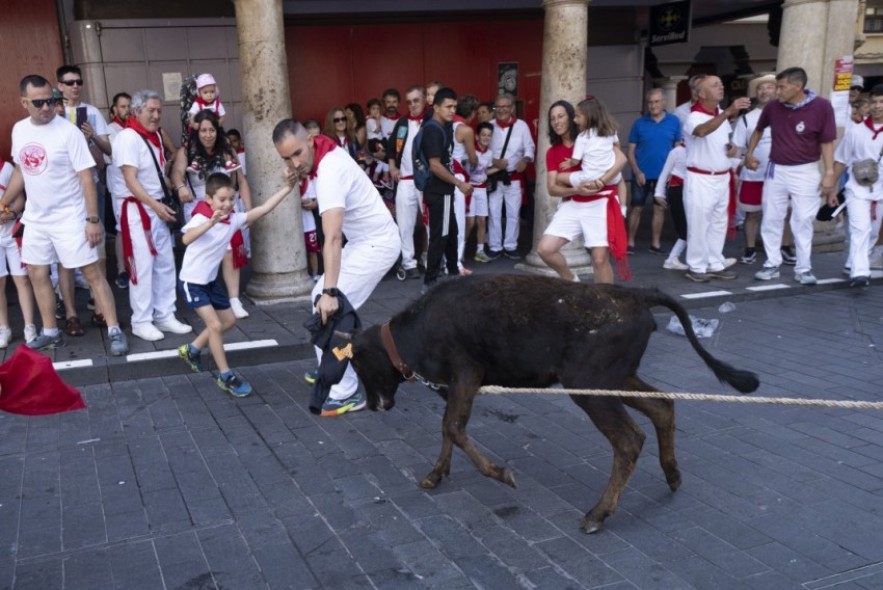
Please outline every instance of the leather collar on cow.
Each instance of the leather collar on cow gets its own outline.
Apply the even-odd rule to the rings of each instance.
[[[382,343],[393,366],[398,370],[407,381],[412,382],[415,380],[415,374],[407,365],[398,352],[390,329],[389,320],[381,325],[380,332]]]

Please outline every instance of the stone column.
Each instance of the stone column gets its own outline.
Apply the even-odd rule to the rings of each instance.
[[[807,72],[808,86],[822,96],[829,97],[833,89],[835,59],[853,54],[857,37],[856,28],[859,17],[859,0],[785,0],[784,4],[777,64],[777,71],[796,66],[803,67]],[[815,221],[814,225],[813,252],[843,250],[844,236],[842,231],[837,231],[835,221],[825,222]],[[842,136],[843,129],[838,127],[838,135]]]
[[[79,21],[70,26],[70,40],[73,63],[79,66],[82,72],[85,84],[81,99],[98,108],[107,111],[109,106],[106,88],[105,75],[100,43],[101,27],[100,23],[89,21]],[[52,86],[57,86],[53,68],[52,72],[48,72]]]
[[[677,98],[677,88],[680,82],[687,79],[687,76],[672,76],[655,80],[653,81],[658,87],[662,89],[666,103],[666,110],[672,114],[678,105]]]
[[[291,116],[291,108],[283,20],[282,0],[235,0],[235,5],[243,99],[243,138],[247,150],[249,181],[253,202],[257,205],[264,202],[282,186],[282,162],[272,143],[272,131],[278,121]],[[252,254],[252,275],[245,292],[258,304],[274,303],[308,295],[313,287],[308,275],[299,201],[296,194],[284,201],[271,213],[252,226],[251,236]]]
[[[588,0],[543,0],[543,7],[545,11],[544,26],[542,72],[536,164],[537,177],[535,195],[535,208],[532,249],[526,258],[526,263],[515,266],[519,269],[534,273],[556,275],[538,256],[536,249],[543,232],[551,220],[559,199],[550,197],[546,188],[546,176],[545,155],[549,147],[548,134],[548,110],[554,101],[564,99],[575,104],[586,97],[586,72],[588,41]],[[580,238],[569,243],[561,251],[573,271],[582,274],[591,273],[590,259]]]

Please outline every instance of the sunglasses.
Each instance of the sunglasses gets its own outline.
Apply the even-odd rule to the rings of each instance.
[[[41,109],[45,106],[54,107],[57,103],[59,99],[53,98],[41,99],[25,99],[33,105],[36,109]]]
[[[346,122],[348,118],[344,117],[338,117],[332,119],[334,123]]]
[[[74,86],[83,86],[84,82],[82,79],[78,79],[74,80],[63,80],[59,82],[69,87]]]

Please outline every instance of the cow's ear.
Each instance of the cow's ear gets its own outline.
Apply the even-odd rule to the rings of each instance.
[[[352,341],[353,337],[353,333],[349,332],[346,332],[335,330],[334,333],[335,336],[344,340],[348,342]]]

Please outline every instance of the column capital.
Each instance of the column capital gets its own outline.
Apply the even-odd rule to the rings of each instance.
[[[824,4],[828,3],[828,0],[784,0],[783,5],[783,9],[793,6],[804,4],[820,3]]]
[[[544,9],[545,10],[552,7],[568,5],[588,5],[591,0],[543,0],[542,4]]]
[[[682,76],[671,76],[653,79],[653,83],[657,85],[662,88],[669,88],[676,87],[680,81],[687,80],[689,76]]]

